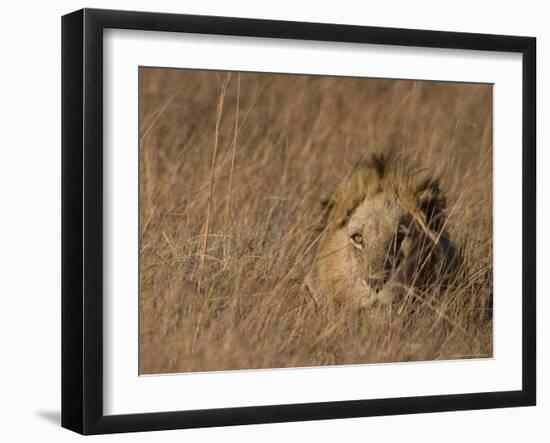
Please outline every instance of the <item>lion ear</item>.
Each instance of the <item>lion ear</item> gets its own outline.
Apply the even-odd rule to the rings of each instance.
[[[327,226],[329,216],[332,211],[334,207],[334,202],[330,195],[326,194],[328,195],[322,196],[319,200],[319,206],[317,214],[318,220],[314,229],[319,232],[324,230]]]
[[[431,182],[420,192],[419,196],[420,208],[423,213],[428,226],[432,229],[437,232],[441,230],[444,224],[446,204],[446,199],[437,182]]]

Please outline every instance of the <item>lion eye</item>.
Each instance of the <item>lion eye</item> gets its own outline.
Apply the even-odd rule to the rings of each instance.
[[[351,236],[351,240],[353,244],[357,247],[362,248],[364,247],[364,240],[362,235],[358,233],[356,233]]]

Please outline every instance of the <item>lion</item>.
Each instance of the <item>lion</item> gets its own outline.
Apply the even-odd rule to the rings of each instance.
[[[367,307],[376,304],[389,305],[415,290],[429,288],[435,285],[446,286],[457,275],[463,261],[461,254],[449,238],[445,219],[446,200],[440,186],[439,180],[394,155],[372,155],[369,159],[357,165],[347,177],[343,179],[329,198],[324,201],[323,225],[318,241],[318,246],[311,270],[305,279],[306,287],[315,299],[345,297]]]

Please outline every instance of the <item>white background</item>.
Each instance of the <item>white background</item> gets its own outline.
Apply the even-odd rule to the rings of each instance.
[[[4,441],[71,441],[83,438],[58,427],[60,403],[60,76],[60,15],[84,6],[296,20],[538,36],[538,136],[539,154],[543,151],[544,122],[550,119],[543,111],[550,102],[549,93],[542,88],[542,78],[549,70],[550,34],[543,2],[525,0],[510,7],[503,2],[460,1],[446,4],[438,1],[399,1],[374,3],[346,1],[321,3],[304,1],[250,2],[235,0],[229,2],[204,0],[187,4],[157,0],[153,3],[139,0],[103,2],[90,0],[86,3],[70,1],[5,3],[2,10],[0,88],[0,139],[3,156],[0,165],[0,199],[2,210],[0,218],[0,257],[2,306],[0,317],[0,435]],[[539,235],[539,406],[532,408],[433,414],[179,431],[98,437],[94,441],[219,441],[332,441],[343,438],[394,441],[400,440],[429,442],[480,441],[549,441],[550,385],[546,380],[550,367],[548,345],[550,326],[542,321],[547,317],[548,303],[542,295],[550,289],[548,274],[550,247],[547,235]],[[548,179],[542,178],[542,169],[549,171],[548,155],[539,156],[539,195],[549,195]],[[548,198],[539,209],[539,226],[548,225]]]

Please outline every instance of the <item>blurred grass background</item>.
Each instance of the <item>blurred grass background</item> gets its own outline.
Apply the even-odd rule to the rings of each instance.
[[[415,81],[140,68],[140,373],[157,373],[308,366],[487,357],[492,356],[492,85]],[[364,312],[350,306],[315,306],[302,284],[311,263],[320,198],[330,192],[358,161],[387,148],[394,150],[440,177],[448,200],[449,230],[454,241],[463,248],[469,277],[444,295],[426,293],[424,309],[399,315],[380,311]]]

